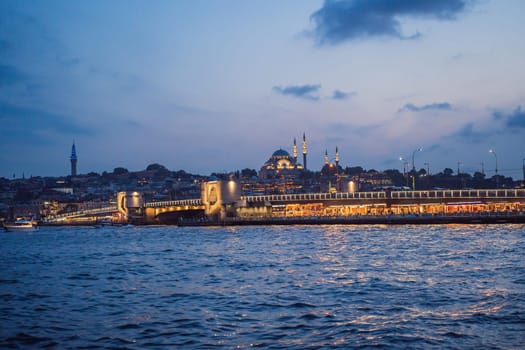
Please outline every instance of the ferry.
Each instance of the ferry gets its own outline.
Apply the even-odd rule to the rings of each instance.
[[[36,230],[37,227],[32,220],[17,219],[16,221],[9,223],[4,223],[3,225],[5,230],[8,231],[32,231]]]

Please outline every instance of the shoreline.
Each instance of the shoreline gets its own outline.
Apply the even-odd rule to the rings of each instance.
[[[87,222],[53,223],[38,223],[37,227],[92,227],[96,228],[103,227],[142,226],[152,226],[159,225],[186,227],[241,226],[304,225],[430,225],[453,224],[483,224],[487,225],[500,224],[525,224],[525,213],[500,213],[498,214],[466,215],[409,215],[369,216],[327,217],[295,217],[261,218],[244,219],[238,218],[228,218],[223,220],[201,219],[185,219],[160,223],[147,223],[139,222],[102,224],[94,222],[92,223]]]
[[[195,220],[181,220],[177,222],[176,226],[187,227],[192,226],[196,227],[201,226],[234,226],[279,225],[429,225],[452,224],[525,224],[525,213],[515,214],[507,214],[487,215],[471,215],[459,216],[447,215],[397,216],[367,216],[345,217],[315,217],[293,218],[275,218],[245,219],[205,220],[201,221]]]

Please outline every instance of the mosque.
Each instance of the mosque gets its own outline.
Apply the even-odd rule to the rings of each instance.
[[[286,151],[282,149],[276,150],[268,160],[264,163],[259,172],[259,179],[267,180],[274,179],[288,179],[293,180],[306,169],[307,155],[307,146],[305,134],[303,132],[303,143],[302,148],[303,160],[303,164],[298,163],[298,152],[296,140],[294,137],[293,150],[293,157]]]
[[[303,164],[298,162],[298,149],[296,140],[294,137],[293,148],[293,155],[290,155],[286,150],[280,149],[276,150],[268,160],[264,163],[259,172],[259,179],[264,180],[289,180],[293,181],[298,178],[301,173],[307,170],[307,144],[305,135],[303,132],[303,142],[302,146]],[[344,171],[339,164],[339,152],[336,146],[335,162],[331,162],[328,155],[328,151],[325,151],[324,162],[323,168],[321,170],[321,178],[325,183],[335,182],[335,179],[342,175]]]

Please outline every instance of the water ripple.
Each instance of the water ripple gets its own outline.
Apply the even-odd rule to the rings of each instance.
[[[146,227],[93,230],[78,228],[44,228],[33,234],[0,234],[0,301],[0,348],[138,349],[149,348],[238,348],[259,347],[272,349],[367,348],[520,348],[525,342],[525,225],[448,225],[444,226],[327,226],[204,228]]]

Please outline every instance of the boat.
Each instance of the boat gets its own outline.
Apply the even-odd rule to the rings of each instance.
[[[5,230],[8,231],[33,231],[37,229],[37,227],[32,220],[17,219],[16,221],[9,223],[4,223],[3,225]]]

